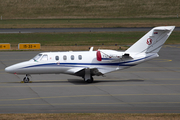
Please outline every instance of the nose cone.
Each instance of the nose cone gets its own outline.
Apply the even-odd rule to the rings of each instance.
[[[22,68],[27,67],[27,64],[28,66],[31,62],[32,61],[28,62],[30,61],[26,61],[24,62],[18,63],[5,68],[5,70],[7,73],[18,74],[24,74],[25,73],[26,75],[26,71]]]
[[[15,73],[15,71],[12,66],[8,66],[10,67],[6,67],[5,70],[7,73]]]

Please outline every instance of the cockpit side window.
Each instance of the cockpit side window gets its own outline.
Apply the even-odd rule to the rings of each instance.
[[[48,55],[44,54],[46,55],[43,55],[43,58],[42,56],[41,61],[47,61],[48,59]]]
[[[43,54],[40,54],[36,55],[33,59],[34,61],[38,61],[38,60],[42,55]]]

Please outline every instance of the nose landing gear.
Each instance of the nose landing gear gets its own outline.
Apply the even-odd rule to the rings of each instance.
[[[23,82],[25,83],[29,83],[29,79],[30,81],[29,76],[31,76],[26,74],[26,77],[23,78]]]

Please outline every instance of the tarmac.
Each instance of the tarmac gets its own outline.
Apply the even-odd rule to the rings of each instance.
[[[25,75],[19,75],[9,74],[4,71],[4,68],[10,65],[20,62],[28,60],[34,57],[40,51],[12,51],[0,52],[0,113],[180,113],[180,45],[164,45],[159,54],[160,57],[125,70],[119,71],[112,73],[108,74],[104,77],[94,77],[94,83],[89,84],[83,81],[83,79],[78,77],[74,76],[59,74],[54,74],[32,75],[30,79],[31,79],[31,83],[21,83],[22,79]]]

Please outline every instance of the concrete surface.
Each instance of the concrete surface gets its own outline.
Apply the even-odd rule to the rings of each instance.
[[[128,69],[108,74],[104,77],[94,77],[95,81],[94,83],[90,84],[85,83],[81,78],[74,76],[59,74],[36,75],[32,75],[31,79],[32,83],[20,83],[24,76],[5,73],[4,68],[7,66],[33,58],[33,57],[40,52],[34,51],[29,52],[25,51],[17,52],[13,51],[7,52],[0,52],[0,113],[180,113],[180,45],[164,45],[159,54],[160,57]]]

